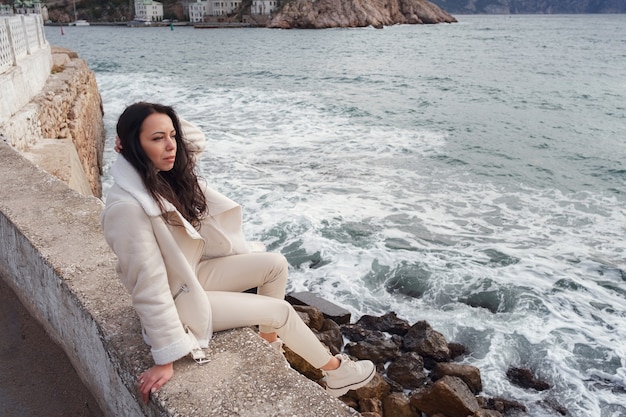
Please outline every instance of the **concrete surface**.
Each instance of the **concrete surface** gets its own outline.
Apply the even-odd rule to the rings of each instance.
[[[62,348],[75,370],[106,416],[248,416],[323,417],[359,415],[354,411],[328,395],[316,384],[293,370],[285,368],[282,360],[250,329],[240,329],[216,334],[207,353],[211,361],[202,367],[190,359],[177,360],[173,379],[158,392],[147,406],[142,403],[136,389],[136,376],[152,364],[149,349],[141,339],[139,321],[131,306],[130,299],[114,272],[115,257],[105,243],[98,223],[102,204],[97,198],[82,196],[64,183],[33,165],[0,139],[0,276],[15,293],[30,315],[40,323],[52,340]]]
[[[50,339],[43,329],[28,313],[18,300],[14,292],[0,278],[0,327],[2,335],[0,339],[0,369],[2,369],[2,381],[0,385],[0,417],[102,417],[103,414],[92,395],[81,382],[65,353]]]

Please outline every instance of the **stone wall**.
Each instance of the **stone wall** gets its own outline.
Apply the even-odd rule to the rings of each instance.
[[[105,138],[102,101],[97,86],[95,75],[89,69],[84,60],[78,58],[76,53],[60,48],[53,47],[51,51],[52,65],[47,81],[29,103],[23,106],[4,122],[0,120],[0,129],[11,145],[28,157],[32,162],[61,179],[81,193],[101,197],[102,193],[101,179]]]

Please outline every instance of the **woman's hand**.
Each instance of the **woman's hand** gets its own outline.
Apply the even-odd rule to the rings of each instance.
[[[148,403],[150,394],[157,391],[159,389],[172,377],[174,372],[173,367],[173,363],[162,365],[155,365],[138,376],[138,381],[139,389],[141,393],[144,403]]]

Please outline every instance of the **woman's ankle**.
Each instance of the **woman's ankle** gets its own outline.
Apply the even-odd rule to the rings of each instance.
[[[322,367],[320,369],[325,371],[329,371],[338,369],[341,364],[341,361],[337,358],[335,356],[331,356],[331,357],[327,363]]]
[[[277,340],[278,339],[277,334],[276,332],[268,333],[259,332],[259,336],[261,337],[269,343],[271,343]]]

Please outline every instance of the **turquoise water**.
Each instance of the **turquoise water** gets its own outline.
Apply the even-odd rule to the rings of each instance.
[[[450,340],[465,344],[471,352],[464,361],[481,368],[486,395],[500,395],[526,403],[532,416],[557,415],[544,400],[558,401],[573,416],[626,416],[626,210],[626,15],[570,16],[458,16],[459,24],[313,31],[250,29],[206,30],[191,29],[90,27],[86,28],[45,28],[50,43],[76,50],[95,73],[104,103],[108,139],[107,164],[111,162],[115,120],[126,105],[141,99],[172,103],[182,115],[200,125],[209,139],[208,149],[200,161],[204,175],[219,189],[244,205],[247,235],[286,255],[292,266],[289,291],[311,290],[350,309],[355,316],[393,311],[410,321],[427,320]],[[508,366],[528,367],[554,387],[541,393],[515,388],[504,378]],[[105,193],[111,182],[105,171]]]

